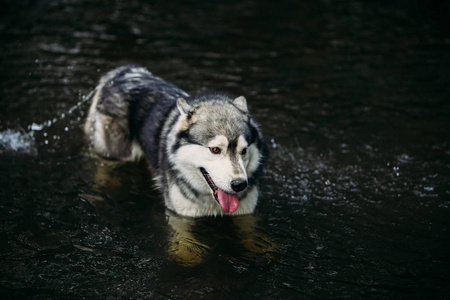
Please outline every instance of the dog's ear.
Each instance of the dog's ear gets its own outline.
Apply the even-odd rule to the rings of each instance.
[[[188,104],[186,100],[182,98],[178,98],[176,104],[178,109],[182,115],[187,115],[191,113],[192,113],[192,107]]]
[[[244,113],[247,114],[248,112],[247,102],[245,97],[244,96],[240,96],[235,99],[234,99],[232,103],[240,110]]]
[[[186,100],[182,98],[178,98],[176,104],[179,111],[181,115],[179,124],[177,125],[179,126],[178,130],[181,131],[187,130],[192,124],[196,122],[197,118],[195,114],[195,108],[188,104]]]

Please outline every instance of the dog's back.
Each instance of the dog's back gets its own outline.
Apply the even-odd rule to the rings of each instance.
[[[157,136],[169,111],[174,108],[178,97],[187,97],[187,94],[172,84],[151,74],[148,70],[138,65],[127,65],[111,71],[102,77],[96,89],[85,125],[84,130],[94,151],[102,157],[113,160],[137,160],[143,155],[141,147],[137,140],[144,120],[151,112],[154,125],[150,129],[154,132],[146,133],[150,136]]]

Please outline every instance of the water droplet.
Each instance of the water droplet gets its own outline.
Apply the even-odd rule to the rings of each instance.
[[[30,129],[33,131],[39,131],[43,129],[43,125],[38,124],[34,123],[33,123],[29,126],[29,130]]]
[[[274,139],[271,139],[272,147],[272,148],[276,149],[274,148],[277,148],[277,144],[276,144]]]
[[[70,128],[66,127],[64,129],[66,132],[70,130],[68,129]]]
[[[332,183],[328,180],[326,180],[325,183],[325,185],[330,185]]]

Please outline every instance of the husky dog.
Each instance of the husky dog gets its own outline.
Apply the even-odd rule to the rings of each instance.
[[[268,154],[268,150],[258,126],[249,113],[246,100],[243,96],[233,99],[221,94],[214,93],[191,96],[174,85],[152,74],[146,69],[138,65],[127,65],[111,71],[102,77],[94,95],[84,129],[94,151],[104,158],[115,160],[137,160],[144,156],[156,175],[157,184],[164,196],[166,207],[179,215],[193,217],[231,214],[236,215],[249,214],[253,212],[257,203],[259,179]]]

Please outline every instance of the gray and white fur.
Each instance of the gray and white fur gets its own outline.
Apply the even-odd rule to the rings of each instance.
[[[152,74],[146,69],[137,65],[127,65],[111,71],[102,77],[94,95],[84,129],[93,151],[105,158],[115,160],[137,160],[144,156],[156,175],[157,184],[163,194],[166,207],[180,215],[193,217],[230,214],[236,215],[253,213],[257,203],[259,191],[259,181],[268,153],[261,131],[249,112],[245,98],[241,96],[234,99],[222,94],[213,93],[191,96],[174,85]]]

